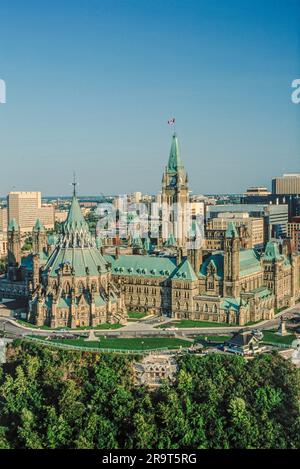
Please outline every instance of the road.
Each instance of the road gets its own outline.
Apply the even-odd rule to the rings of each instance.
[[[235,332],[243,328],[251,329],[255,328],[260,330],[274,328],[278,327],[281,316],[287,318],[292,316],[296,313],[300,313],[300,302],[298,304],[278,314],[274,319],[262,322],[258,324],[250,326],[219,327],[187,328],[180,328],[168,331],[164,329],[157,328],[157,326],[171,321],[171,318],[163,318],[163,321],[152,322],[146,321],[131,322],[119,329],[101,330],[97,329],[93,329],[97,336],[134,337],[158,336],[162,337],[171,336],[185,336],[206,335],[227,334],[231,332]],[[33,334],[43,336],[48,336],[52,331],[23,326],[14,321],[13,319],[5,317],[0,317],[0,330],[4,330],[9,333],[15,336],[24,336]],[[90,330],[80,330],[76,331],[71,332],[77,334],[88,333]]]

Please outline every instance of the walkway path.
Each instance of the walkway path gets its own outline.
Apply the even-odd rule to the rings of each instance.
[[[92,330],[98,335],[108,335],[112,337],[128,336],[141,337],[148,335],[158,337],[175,336],[185,336],[226,334],[240,330],[241,328],[254,329],[270,329],[278,326],[281,316],[288,317],[300,311],[300,302],[294,306],[287,309],[277,314],[275,318],[271,320],[267,320],[250,326],[235,326],[211,327],[179,328],[172,330],[168,330],[157,328],[157,326],[163,324],[174,321],[174,319],[163,317],[163,321],[159,320],[152,323],[142,320],[134,322],[130,322],[124,327],[117,329],[96,329],[75,330],[69,331],[75,334],[87,333]],[[49,335],[54,330],[48,329],[41,329],[23,325],[10,318],[4,317],[0,317],[0,329],[5,329],[6,331],[19,336],[31,334],[45,336]]]

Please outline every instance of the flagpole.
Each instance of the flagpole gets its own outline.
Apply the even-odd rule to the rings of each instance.
[[[173,118],[168,120],[168,124],[170,125],[171,131],[172,136],[177,133],[176,132],[175,118]],[[172,130],[172,125],[175,128],[173,129]]]

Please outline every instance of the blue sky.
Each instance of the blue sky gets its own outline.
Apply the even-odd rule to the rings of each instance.
[[[294,0],[76,0],[70,1],[2,0],[0,4],[0,78],[7,82],[7,103],[0,106],[0,196],[11,190],[40,190],[45,194],[70,194],[73,169],[78,174],[79,194],[122,193],[138,190],[155,194],[160,189],[162,173],[168,158],[171,135],[166,119],[175,116],[182,157],[190,177],[190,186],[194,193],[241,192],[251,185],[269,185],[272,176],[291,171],[299,171],[300,137],[300,105],[291,104],[291,80],[300,77],[300,1]]]

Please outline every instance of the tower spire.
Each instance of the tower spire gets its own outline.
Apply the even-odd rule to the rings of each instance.
[[[167,172],[178,172],[178,170],[183,169],[183,167],[180,156],[179,146],[178,141],[177,135],[174,131],[172,138],[172,140],[171,147],[169,157],[167,168]]]
[[[77,187],[76,177],[75,170],[73,173],[73,183],[72,181],[73,189],[73,197],[76,197],[76,185]]]

